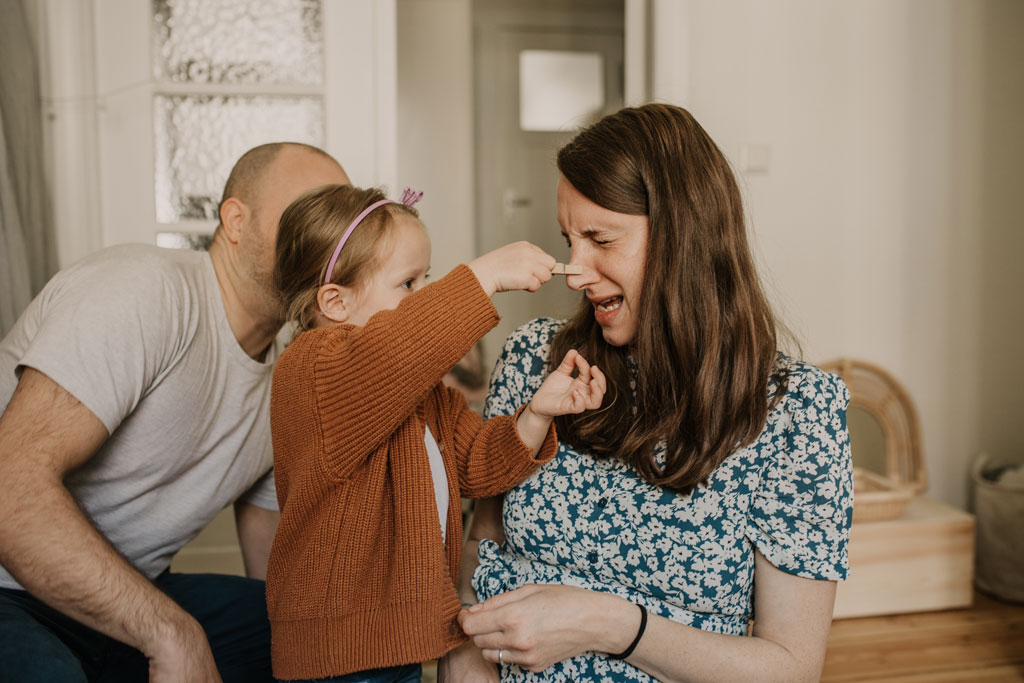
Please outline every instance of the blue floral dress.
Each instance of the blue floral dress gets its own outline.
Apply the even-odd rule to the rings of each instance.
[[[633,469],[612,458],[598,458],[560,442],[557,456],[506,496],[502,515],[507,542],[482,541],[473,583],[481,601],[527,584],[564,584],[615,594],[666,618],[704,630],[744,636],[751,618],[755,548],[782,571],[823,581],[844,579],[848,570],[847,544],[852,514],[852,469],[845,413],[850,395],[840,379],[811,365],[780,355],[779,366],[789,371],[788,391],[770,414],[756,442],[731,454],[711,475],[708,482],[686,496],[648,484]],[[509,337],[492,377],[484,416],[510,414],[531,398],[548,373],[550,342],[562,323],[543,317],[522,326]],[[651,676],[623,661],[608,659],[603,653],[589,652],[558,663],[538,675],[514,665],[503,666],[502,681],[652,681]]]

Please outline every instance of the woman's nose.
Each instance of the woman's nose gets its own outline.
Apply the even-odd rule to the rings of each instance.
[[[582,291],[596,282],[598,278],[596,272],[591,268],[589,264],[585,263],[574,255],[569,261],[569,265],[573,265],[580,266],[583,271],[579,274],[572,274],[566,275],[566,283],[569,288],[578,291]]]

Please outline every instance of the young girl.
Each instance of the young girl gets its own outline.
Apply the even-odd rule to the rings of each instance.
[[[599,407],[606,387],[604,375],[573,350],[516,414],[483,422],[458,391],[443,386],[440,379],[499,319],[490,297],[497,291],[536,290],[551,277],[554,258],[525,241],[503,247],[457,268],[437,282],[426,286],[430,255],[430,242],[407,190],[402,203],[388,201],[380,191],[329,185],[297,200],[283,213],[277,242],[276,283],[300,332],[276,364],[271,405],[275,471],[281,518],[270,556],[267,585],[274,675],[284,680],[389,681],[419,680],[420,663],[443,655],[467,639],[456,622],[461,607],[453,580],[458,575],[462,538],[460,496],[484,497],[508,490],[554,456],[557,442],[552,417]]]

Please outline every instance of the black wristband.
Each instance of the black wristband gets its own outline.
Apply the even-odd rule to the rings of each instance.
[[[618,654],[608,654],[608,658],[618,660],[624,659],[633,653],[634,650],[640,641],[646,629],[648,615],[646,609],[641,605],[637,605],[641,611],[641,622],[637,634],[629,646],[622,652]]]

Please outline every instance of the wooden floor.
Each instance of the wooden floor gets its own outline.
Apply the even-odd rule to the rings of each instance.
[[[940,612],[836,620],[832,623],[822,680],[828,682],[868,681],[965,683],[1024,682],[1024,605],[1007,604],[976,593],[973,608]]]

